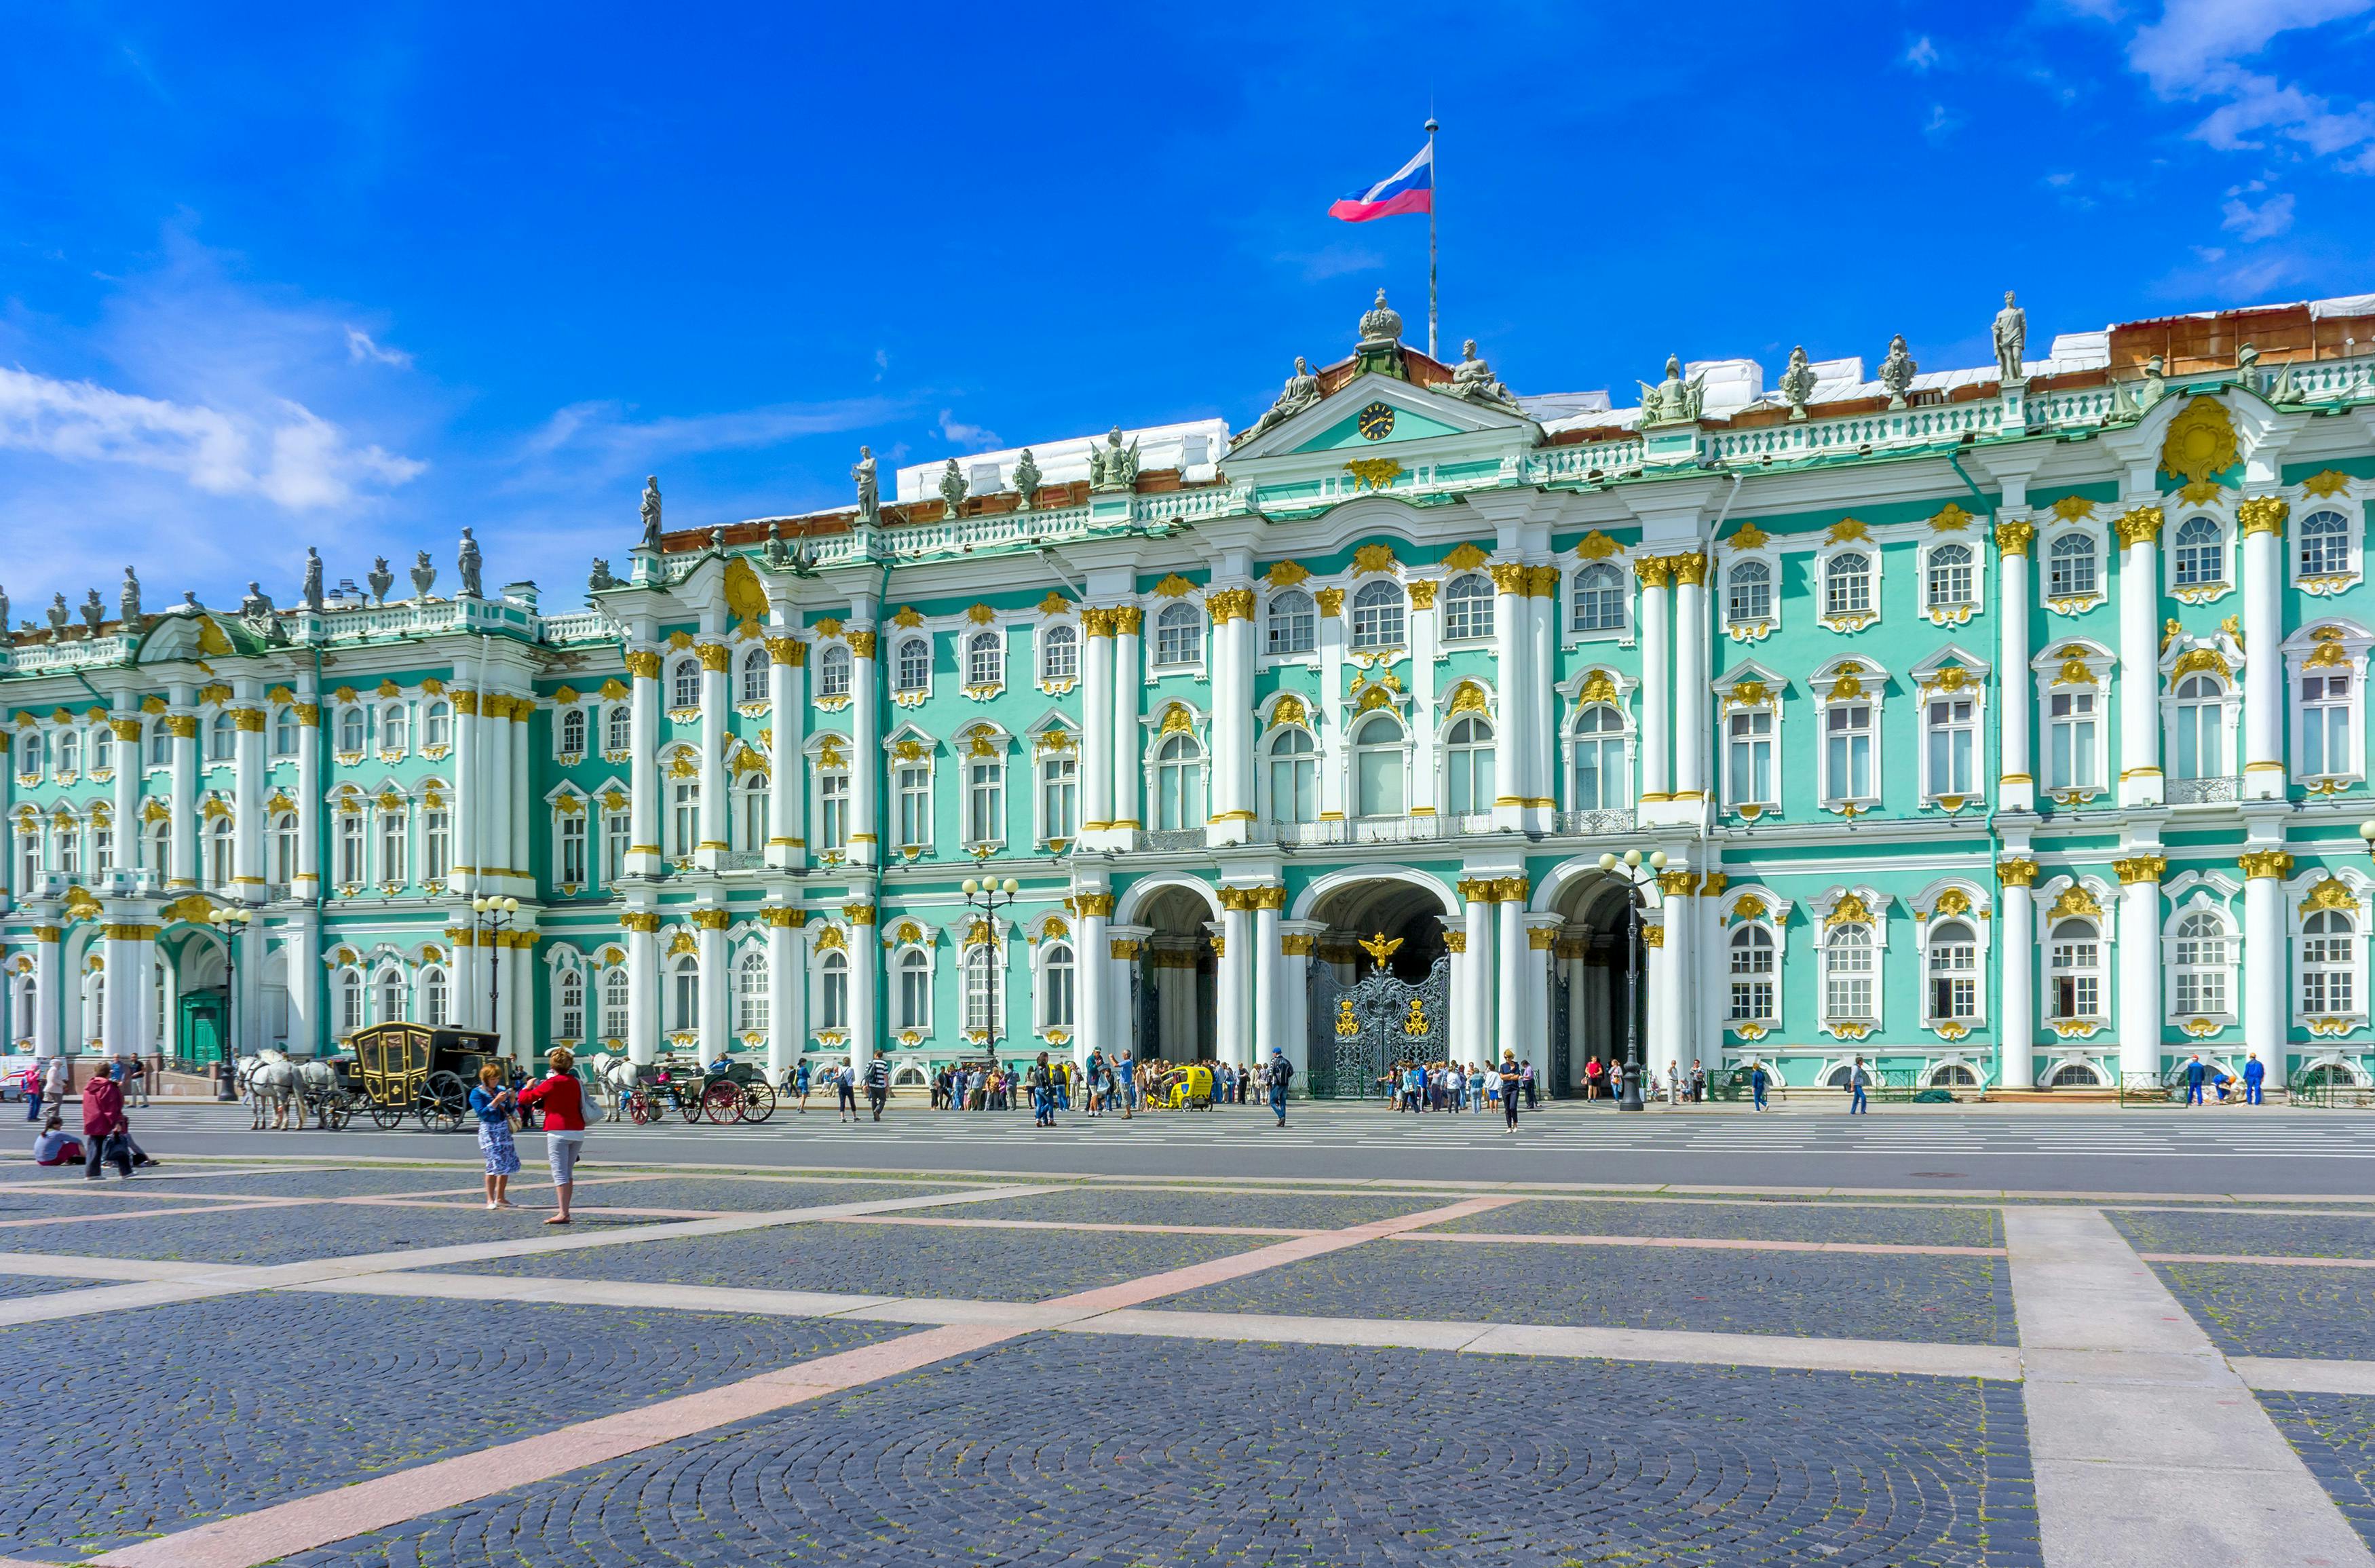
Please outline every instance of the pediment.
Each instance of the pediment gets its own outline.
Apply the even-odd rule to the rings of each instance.
[[[1425,442],[1459,446],[1478,444],[1530,446],[1542,440],[1539,426],[1526,417],[1471,402],[1382,373],[1370,372],[1354,378],[1310,407],[1248,440],[1228,455],[1232,469],[1266,459],[1310,458],[1339,465],[1348,457]]]

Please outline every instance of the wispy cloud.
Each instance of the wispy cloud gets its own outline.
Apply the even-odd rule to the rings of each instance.
[[[1921,127],[1924,136],[1933,140],[1940,139],[1949,135],[1962,124],[1961,118],[1951,112],[1944,103],[1933,103],[1928,118]]]
[[[1902,54],[1902,63],[1916,72],[1926,73],[1940,64],[1941,53],[1931,37],[1924,35],[1914,39]]]
[[[2221,151],[2262,149],[2275,140],[2292,144],[2314,157],[2334,159],[2343,168],[2375,173],[2375,105],[2344,100],[2282,78],[2252,65],[2286,34],[2316,29],[2375,11],[2375,0],[2168,0],[2157,19],[2136,28],[2128,41],[2129,63],[2165,100],[2207,103],[2213,106],[2191,134]],[[2099,5],[2075,7],[2119,23],[2121,14]]]
[[[891,399],[870,397],[810,404],[785,404],[704,415],[635,419],[629,405],[614,401],[587,401],[556,410],[523,444],[523,454],[533,460],[573,455],[609,463],[614,466],[641,467],[675,455],[765,447],[808,436],[856,430],[884,421],[904,410]]]
[[[1272,261],[1296,270],[1305,282],[1315,282],[1382,268],[1385,264],[1383,255],[1368,246],[1337,242],[1308,252],[1278,252]]]
[[[1004,444],[995,431],[985,427],[955,419],[952,410],[945,408],[939,411],[938,430],[942,438],[959,447],[977,451],[997,449]]]
[[[2247,243],[2281,235],[2290,230],[2294,223],[2296,197],[2290,194],[2271,196],[2255,207],[2237,194],[2231,194],[2222,207],[2222,227]]]
[[[414,361],[410,353],[376,342],[370,334],[350,325],[346,328],[348,347],[350,361],[358,363],[371,361],[400,369],[410,369]]]

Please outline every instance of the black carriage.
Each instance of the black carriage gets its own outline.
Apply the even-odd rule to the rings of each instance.
[[[639,1067],[625,1105],[630,1118],[639,1126],[661,1120],[672,1110],[691,1124],[705,1119],[716,1125],[745,1121],[761,1124],[773,1115],[777,1097],[762,1071],[744,1062],[731,1062],[718,1072],[705,1072],[694,1062],[676,1058]]]
[[[362,1101],[378,1127],[390,1130],[410,1116],[426,1131],[458,1131],[469,1118],[468,1094],[484,1065],[492,1062],[503,1069],[506,1083],[514,1080],[514,1066],[502,1056],[499,1034],[398,1021],[366,1027],[349,1037]]]

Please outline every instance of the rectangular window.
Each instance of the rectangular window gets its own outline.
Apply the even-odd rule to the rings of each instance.
[[[930,769],[921,765],[908,765],[899,768],[895,782],[895,792],[898,804],[898,843],[903,846],[928,846],[931,840],[931,812]]]
[[[845,772],[821,774],[818,782],[819,848],[825,852],[838,852],[846,849],[850,799],[850,780]]]
[[[1731,804],[1768,806],[1778,803],[1774,787],[1773,751],[1773,715],[1769,709],[1736,713],[1729,718],[1729,777]]]
[[[631,844],[632,822],[630,814],[623,809],[606,814],[603,863],[603,878],[606,884],[615,885],[624,875],[624,863]]]
[[[1047,758],[1040,764],[1042,835],[1043,840],[1070,839],[1077,833],[1077,762],[1070,755]]]
[[[561,882],[572,886],[584,886],[586,881],[586,819],[582,813],[563,816],[561,819]]]
[[[2302,734],[2301,772],[2309,776],[2349,775],[2358,772],[2349,743],[2349,692],[2351,678],[2347,674],[2307,676],[2300,680],[2300,705]]]
[[[1934,700],[1929,704],[1930,749],[1930,793],[1934,796],[1971,796],[1974,792],[1974,750],[1975,745],[1974,703],[1968,700]]]
[[[1827,774],[1826,784],[1830,800],[1860,800],[1873,798],[1873,739],[1870,704],[1861,702],[1833,704],[1826,712]]]
[[[993,843],[1004,841],[1003,794],[1003,764],[996,760],[979,759],[968,763],[966,840],[970,843]]]
[[[2097,788],[2096,695],[2094,691],[2055,692],[2050,698],[2049,730],[2049,787],[2069,789]]]

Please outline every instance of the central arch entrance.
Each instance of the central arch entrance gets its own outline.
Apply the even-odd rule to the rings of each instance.
[[[1137,921],[1150,929],[1139,964],[1137,1037],[1140,1057],[1184,1064],[1212,1060],[1216,1055],[1216,992],[1218,961],[1209,927],[1214,917],[1210,902],[1197,890],[1175,885],[1152,891],[1137,914]]]
[[[1633,1036],[1645,1067],[1648,1062],[1647,1012],[1648,966],[1646,947],[1632,934],[1629,887],[1622,877],[1600,871],[1595,865],[1556,880],[1548,891],[1547,907],[1564,919],[1554,944],[1551,987],[1550,1079],[1553,1094],[1567,1098],[1583,1094],[1591,1083],[1613,1087],[1626,1056],[1627,963],[1637,962],[1638,984],[1633,1001]],[[1596,1079],[1588,1069],[1593,1060],[1601,1066]]]
[[[1301,916],[1329,928],[1315,937],[1307,983],[1309,1090],[1315,1098],[1381,1098],[1390,1092],[1389,1077],[1396,1062],[1445,1060],[1449,1051],[1449,950],[1441,922],[1447,901],[1432,884],[1394,877],[1368,877],[1317,890]]]

